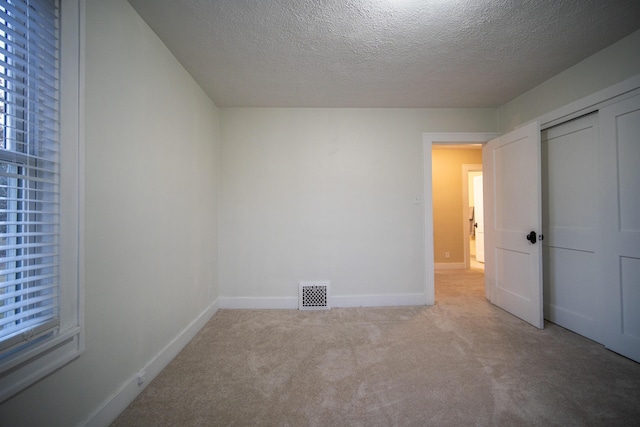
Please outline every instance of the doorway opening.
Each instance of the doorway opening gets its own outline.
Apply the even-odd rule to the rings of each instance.
[[[481,145],[486,142],[497,137],[498,133],[427,133],[423,134],[424,172],[424,187],[425,195],[424,200],[432,202],[430,208],[425,209],[426,298],[427,305],[435,304],[435,277],[436,271],[443,271],[456,270],[464,272],[470,270],[467,259],[470,265],[470,246],[471,242],[469,237],[470,223],[468,206],[463,206],[462,188],[463,182],[467,182],[466,186],[468,191],[468,176],[463,179],[462,164],[470,164],[481,165],[482,161],[481,152]],[[452,171],[455,176],[454,180],[458,182],[456,189],[442,192],[435,188],[437,183],[449,184],[451,180],[440,175],[438,170],[442,165],[433,161],[433,148],[444,154],[448,149],[457,150],[464,150],[472,147],[476,148],[478,157],[473,160],[466,160],[461,163]],[[437,203],[434,199],[436,191],[440,192],[437,196],[445,199],[455,199],[455,214],[451,215],[437,210]],[[455,229],[456,240],[447,240],[447,233]],[[452,222],[451,226],[441,227],[439,221],[443,217],[447,223]]]
[[[457,294],[478,294],[477,283],[484,280],[483,256],[484,252],[482,218],[482,144],[433,144],[432,149],[432,178],[433,196],[432,203],[434,215],[434,282],[436,294],[439,298],[453,291]],[[481,205],[476,207],[476,197]]]

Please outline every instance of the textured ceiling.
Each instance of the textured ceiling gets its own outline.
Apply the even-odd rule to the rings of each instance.
[[[132,5],[219,107],[498,107],[565,69],[640,28],[640,0],[264,0],[129,0]]]

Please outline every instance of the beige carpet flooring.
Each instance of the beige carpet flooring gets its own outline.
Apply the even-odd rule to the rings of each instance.
[[[174,360],[168,365],[115,421],[113,426],[527,426],[621,426],[640,425],[640,364],[609,351],[598,344],[550,323],[540,331],[486,302],[481,271],[439,271],[436,276],[436,305],[425,307],[332,309],[328,311],[304,312],[293,310],[220,310]]]

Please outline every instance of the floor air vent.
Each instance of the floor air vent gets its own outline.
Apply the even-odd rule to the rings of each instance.
[[[330,308],[330,303],[329,290],[330,282],[326,281],[320,282],[300,282],[299,295],[299,310],[326,310]]]

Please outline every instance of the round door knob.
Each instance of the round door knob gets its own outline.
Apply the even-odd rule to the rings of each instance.
[[[535,244],[537,240],[537,236],[535,232],[536,231],[531,231],[526,237],[526,239],[530,241],[533,244]]]

